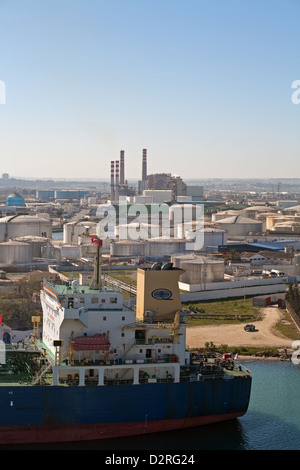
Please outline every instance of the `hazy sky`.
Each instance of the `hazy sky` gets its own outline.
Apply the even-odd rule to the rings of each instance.
[[[0,0],[0,79],[6,86],[6,103],[0,105],[0,173],[7,172],[12,176],[23,177],[110,178],[110,161],[119,159],[120,149],[125,150],[126,178],[141,178],[142,148],[148,149],[148,173],[169,172],[186,178],[241,177],[300,177],[300,106],[292,103],[292,82],[300,79],[300,0]]]

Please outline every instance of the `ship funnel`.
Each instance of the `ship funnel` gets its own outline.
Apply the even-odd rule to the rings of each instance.
[[[137,268],[137,288],[136,311],[136,315],[139,320],[146,321],[149,315],[148,312],[153,312],[153,321],[174,321],[175,315],[181,308],[181,301],[178,283],[180,275],[184,273],[184,270],[170,266],[166,269],[159,269],[158,266],[153,266],[152,269],[147,269]]]

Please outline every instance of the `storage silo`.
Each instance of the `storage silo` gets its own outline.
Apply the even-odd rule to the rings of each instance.
[[[63,229],[63,242],[66,244],[78,244],[78,237],[86,233],[91,234],[96,234],[96,229],[97,223],[87,220],[71,222],[64,224]]]
[[[160,238],[156,239],[151,239],[147,240],[146,251],[146,256],[161,257],[175,253],[184,252],[186,251],[186,240],[178,239],[165,239]]]
[[[233,210],[226,210],[224,211],[220,211],[216,213],[212,214],[212,222],[217,222],[215,221],[221,220],[228,217],[237,216],[241,215],[241,211]]]
[[[225,267],[223,259],[218,259],[202,256],[197,256],[195,257],[191,255],[183,256],[176,255],[170,259],[173,262],[174,266],[184,270],[185,271],[180,277],[180,281],[184,283],[191,284],[198,284],[205,285],[206,283],[219,282],[224,280]]]
[[[16,215],[4,217],[0,219],[0,242],[22,236],[41,236],[47,238],[52,238],[52,224],[50,220],[45,218],[40,217],[31,215]]]
[[[207,252],[208,250],[213,248],[217,250],[219,246],[227,244],[227,231],[220,228],[214,227],[206,226],[199,229],[201,236],[199,234],[199,239],[201,242],[201,246],[198,251]],[[195,223],[190,223],[182,225],[178,225],[177,230],[177,238],[184,238],[187,240],[194,240],[196,236]]]
[[[227,218],[216,221],[216,225],[222,229],[227,231],[229,237],[237,239],[243,238],[249,234],[249,233],[253,233],[262,232],[263,226],[263,222],[241,216],[235,216]]]
[[[4,266],[15,264],[24,263],[30,263],[32,260],[32,246],[28,243],[9,240],[11,241],[0,243],[0,264]]]
[[[145,241],[122,240],[116,242],[112,241],[110,247],[110,255],[118,257],[118,256],[122,257],[141,256],[145,256]]]
[[[278,211],[278,207],[268,206],[253,206],[242,209],[241,213],[242,215],[243,216],[247,218],[256,219],[260,214],[269,212],[277,213]]]
[[[35,258],[41,258],[42,256],[43,248],[50,245],[50,240],[44,237],[33,236],[29,235],[30,236],[17,237],[12,240],[16,242],[29,243],[32,247],[32,257]]]

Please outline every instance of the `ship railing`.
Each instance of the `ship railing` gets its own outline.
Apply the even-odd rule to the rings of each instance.
[[[129,357],[123,358],[123,364],[151,364],[153,365],[161,363],[175,363],[179,362],[179,360],[178,356],[174,354],[169,354],[171,355],[163,355],[159,356],[156,358],[149,358],[143,359],[131,358]],[[115,362],[111,361],[110,361],[112,365]]]
[[[146,364],[151,364],[153,365],[161,363],[179,363],[179,357],[174,354],[168,354],[170,355],[159,356],[156,358],[151,358],[139,359],[135,357],[134,358],[129,356],[124,357],[120,358],[112,359],[104,361],[105,360],[94,361],[89,364],[94,367],[103,366],[129,365],[133,364],[137,364],[141,365]],[[83,365],[80,361],[74,361],[74,367]]]
[[[151,345],[156,344],[160,344],[173,343],[173,338],[169,337],[164,337],[162,338],[152,338],[147,341],[149,342],[146,342],[146,339],[136,339],[135,342],[136,345],[144,345],[148,344]]]
[[[185,382],[208,381],[217,380],[221,378],[224,380],[231,380],[234,378],[229,376],[227,377],[214,374],[204,375],[198,374],[194,374],[184,377],[180,377],[180,382]],[[139,384],[157,383],[174,383],[175,379],[173,376],[168,376],[170,377],[162,378],[156,377],[155,379],[151,379],[148,377],[139,377]],[[133,378],[129,379],[110,379],[104,378],[104,386],[129,385],[135,384]],[[70,386],[79,386],[79,379],[75,378],[70,379],[60,379],[60,383]],[[86,377],[84,385],[88,387],[97,387],[99,386],[97,378],[93,378],[87,379]]]
[[[180,382],[191,382],[211,380],[217,380],[221,378],[223,380],[232,380],[233,378],[233,376],[226,376],[218,374],[204,374],[199,373],[191,375],[180,377]]]
[[[104,378],[104,386],[123,385],[134,385],[134,379],[110,379]],[[74,378],[70,379],[61,379],[59,383],[71,386],[79,386],[79,379]],[[98,387],[99,385],[97,379],[85,379],[84,385],[88,387]],[[175,377],[159,378],[158,377],[154,379],[155,383],[173,383],[175,379],[173,378]],[[139,384],[149,384],[149,378],[139,378]]]
[[[20,341],[17,343],[5,344],[5,350],[8,351],[21,351],[32,352],[36,352],[39,350],[35,344],[33,343],[26,343],[22,341]]]
[[[52,369],[52,364],[51,362],[47,362],[44,366],[34,378],[32,382],[32,385],[35,385],[42,382],[43,377]]]
[[[251,371],[248,369],[243,365],[239,363],[237,367],[242,371],[248,375],[250,376],[251,375]]]
[[[27,385],[31,384],[31,380],[32,380],[30,376],[23,375],[19,374],[20,375],[0,375],[0,386],[3,385]]]

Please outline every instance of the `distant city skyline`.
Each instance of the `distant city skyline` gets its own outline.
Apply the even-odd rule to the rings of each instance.
[[[299,54],[300,46],[299,20],[300,4],[298,0],[253,0],[244,3],[239,0],[150,0],[54,0],[50,2],[34,0],[0,2],[0,80],[2,93],[0,98],[0,174],[7,173],[12,177],[27,178],[110,179],[110,160],[119,160],[120,150],[125,150],[125,179],[140,180],[142,172],[142,148],[148,148],[148,173],[171,173],[184,178],[295,178],[300,176],[300,106],[291,96],[297,96],[292,84],[300,80]]]

